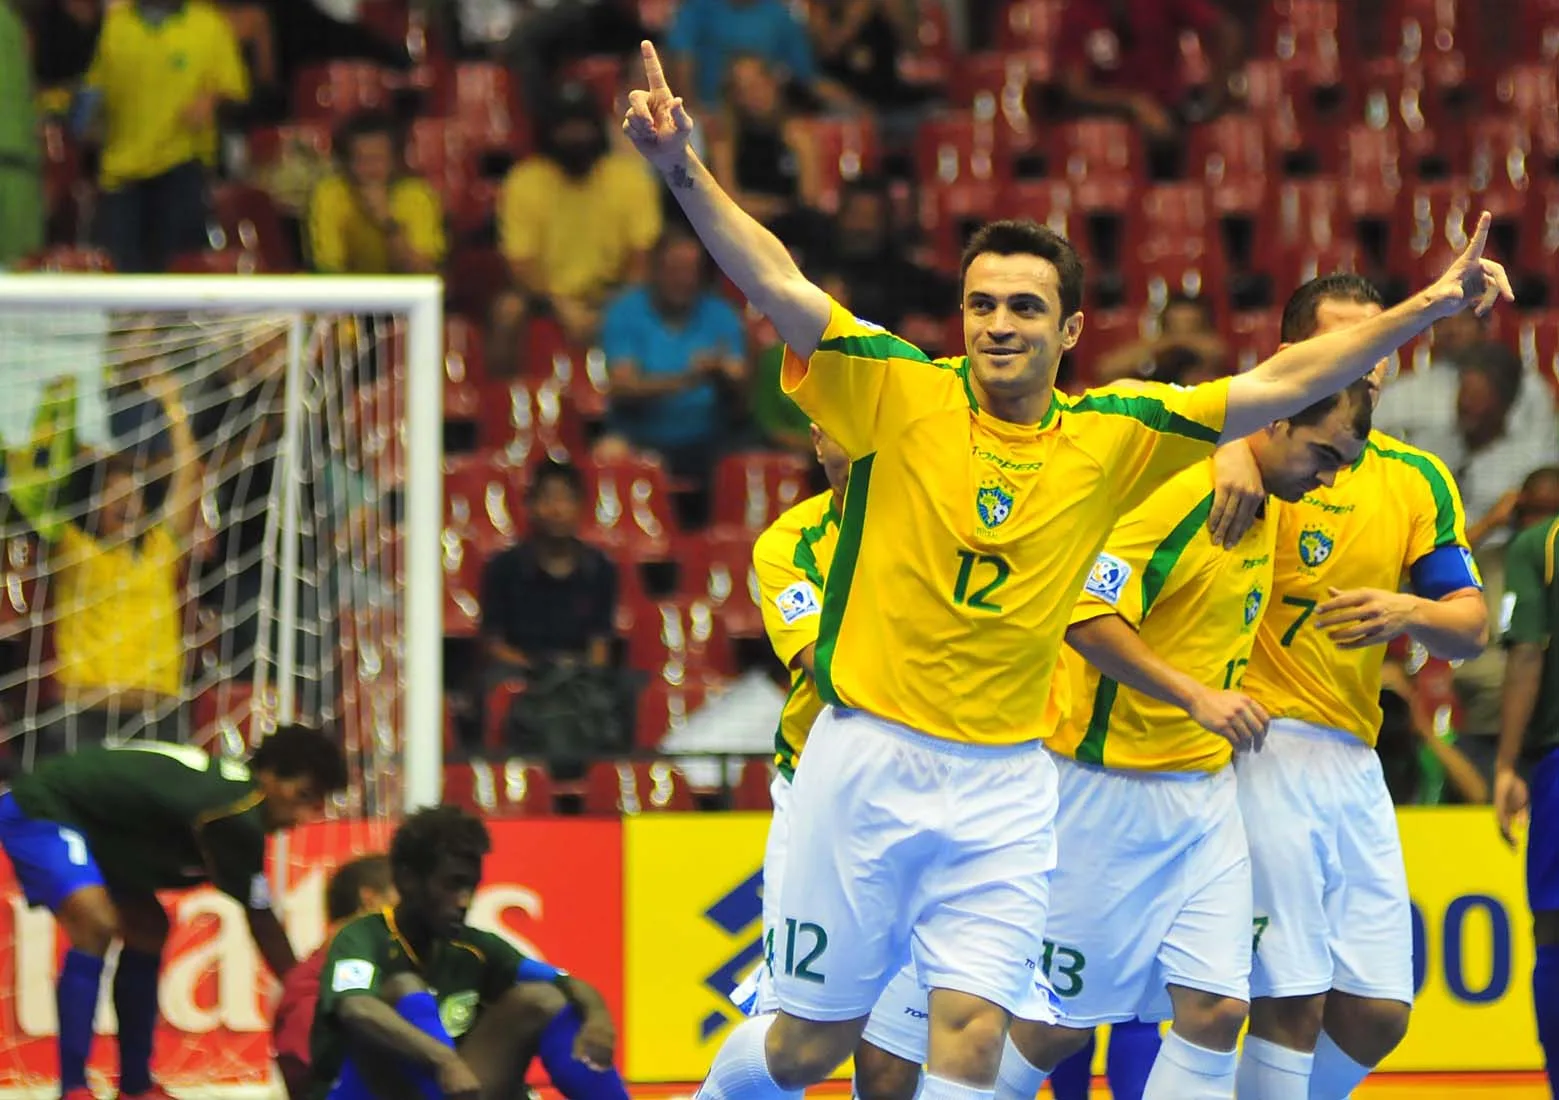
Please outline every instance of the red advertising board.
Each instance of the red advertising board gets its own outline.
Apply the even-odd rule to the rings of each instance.
[[[621,827],[617,821],[542,820],[490,822],[494,847],[469,919],[473,924],[508,934],[524,952],[567,968],[600,989],[621,1020],[623,930]],[[173,924],[160,989],[162,1020],[153,1072],[168,1086],[239,1091],[266,1089],[271,1070],[268,1027],[276,986],[257,958],[241,908],[209,888],[164,897]],[[64,947],[47,912],[27,909],[6,861],[0,857],[0,1095],[32,1090],[46,1095],[57,1078],[53,979]],[[323,889],[331,869],[354,856],[386,847],[386,829],[361,823],[326,823],[294,831],[276,851],[283,891],[282,915],[296,949],[308,953],[324,936]],[[110,974],[104,980],[91,1068],[105,1080],[117,1074]]]

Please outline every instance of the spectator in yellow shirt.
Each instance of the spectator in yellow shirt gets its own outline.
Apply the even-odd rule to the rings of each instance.
[[[349,121],[336,138],[341,170],[321,181],[314,190],[309,209],[309,242],[314,269],[328,273],[375,274],[436,273],[446,254],[443,210],[438,195],[424,179],[405,173],[397,139],[397,130],[391,119],[379,113],[364,113]]]
[[[515,165],[504,182],[499,205],[499,244],[513,275],[514,292],[497,303],[495,346],[512,351],[520,322],[529,313],[555,316],[573,341],[583,343],[594,339],[602,305],[619,286],[643,278],[649,250],[661,234],[662,222],[658,183],[631,154],[610,149],[601,110],[585,87],[565,85],[549,108],[539,116],[538,152]]]
[[[97,236],[121,272],[160,272],[176,254],[207,248],[206,167],[214,162],[217,148],[217,109],[221,103],[244,103],[249,97],[249,81],[230,22],[221,10],[204,0],[137,0],[108,7],[79,107],[82,121],[102,137]]]

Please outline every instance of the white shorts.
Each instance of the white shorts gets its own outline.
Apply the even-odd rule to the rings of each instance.
[[[1251,990],[1256,997],[1315,996],[1333,989],[1358,996],[1413,1003],[1411,907],[1395,813],[1376,752],[1351,734],[1292,720],[1273,720],[1262,752],[1240,754],[1236,761],[1239,799],[1249,834],[1254,887],[1255,950]]]
[[[859,712],[827,707],[816,721],[794,777],[779,910],[768,961],[780,1005],[790,1015],[819,1022],[866,1017],[893,975],[910,960],[925,985],[978,995],[1013,1012],[1028,999],[1045,926],[1050,873],[1055,866],[1056,769],[1040,745],[992,746],[947,742]]]
[[[1135,773],[1090,767],[1057,756],[1060,802],[1056,833],[1060,859],[1052,880],[1052,903],[1043,955],[1031,999],[1017,1014],[1023,1018],[1080,1029],[1139,1018],[1156,1021],[1171,1016],[1167,987],[1171,984],[1247,1001],[1251,958],[1251,864],[1232,772],[1185,774]],[[911,970],[896,976],[867,1024],[865,1039],[890,1053],[918,1063],[925,1057],[927,997]]]
[[[780,884],[783,878],[788,838],[788,817],[792,782],[783,774],[776,774],[771,782],[770,791],[773,810],[764,853],[761,890],[763,943],[767,945],[772,930],[777,926]],[[748,1015],[759,1015],[776,1012],[779,1006],[767,965],[761,960],[734,989],[730,999]]]

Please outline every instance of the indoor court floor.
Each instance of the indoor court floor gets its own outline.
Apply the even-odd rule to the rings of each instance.
[[[1362,1100],[1471,1100],[1485,1098],[1496,1100],[1550,1100],[1551,1094],[1542,1075],[1534,1073],[1515,1074],[1445,1075],[1396,1074],[1369,1082],[1353,1095]],[[634,1100],[691,1100],[693,1086],[641,1087],[631,1088]],[[849,1097],[849,1088],[840,1082],[808,1090],[808,1097]],[[1110,1093],[1101,1080],[1096,1085],[1090,1100],[1108,1100]],[[1040,1095],[1040,1100],[1047,1100],[1051,1093],[1047,1090]],[[542,1090],[545,1098],[549,1090]]]

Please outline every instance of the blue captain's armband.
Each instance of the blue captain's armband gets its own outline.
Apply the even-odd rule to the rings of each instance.
[[[1410,571],[1411,584],[1414,592],[1423,598],[1436,600],[1462,589],[1483,587],[1470,551],[1463,546],[1451,544],[1438,547],[1412,564]]]

